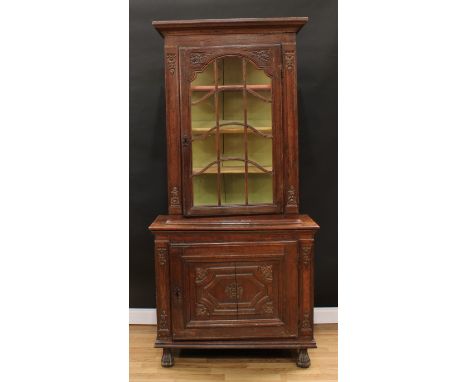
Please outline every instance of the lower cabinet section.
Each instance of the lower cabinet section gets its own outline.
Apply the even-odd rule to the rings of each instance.
[[[170,246],[171,269],[173,338],[179,340],[210,339],[269,338],[289,338],[297,336],[298,299],[297,289],[297,242],[215,244],[176,244]]]
[[[195,220],[210,227],[205,229],[197,228],[191,219],[182,219],[169,223],[158,221],[152,226],[155,233],[155,256],[158,335],[155,346],[164,348],[163,365],[170,366],[174,363],[171,348],[272,348],[297,349],[297,366],[308,367],[307,349],[316,347],[313,335],[313,316],[314,296],[313,292],[314,262],[313,247],[316,228],[312,223],[302,223],[306,218],[257,218],[256,223],[261,229],[240,230],[235,219],[232,224],[237,230],[227,227],[226,221],[212,223],[208,218]],[[307,224],[307,229],[284,229],[290,224],[300,228]],[[190,224],[191,229],[186,229],[185,224]],[[172,227],[181,228],[175,232]]]

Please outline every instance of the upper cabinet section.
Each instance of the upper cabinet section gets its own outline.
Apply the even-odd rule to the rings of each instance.
[[[308,18],[283,18],[278,19],[253,19],[162,21],[152,22],[156,29],[165,37],[168,182],[169,213],[189,216],[261,214],[270,213],[298,213],[298,165],[295,34]]]

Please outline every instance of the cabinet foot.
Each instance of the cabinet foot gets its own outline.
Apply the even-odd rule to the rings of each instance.
[[[304,349],[299,349],[299,351],[297,361],[296,363],[298,367],[304,368],[308,368],[310,365],[310,359],[308,354],[307,349],[303,348]]]
[[[174,360],[173,356],[172,349],[164,348],[163,350],[163,354],[161,360],[161,365],[164,367],[172,367],[174,364]]]

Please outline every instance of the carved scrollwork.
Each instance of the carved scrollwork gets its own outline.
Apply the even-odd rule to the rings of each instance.
[[[163,247],[157,247],[156,250],[158,258],[160,265],[164,266],[166,264],[167,258],[167,248]]]
[[[196,309],[196,315],[204,317],[209,316],[209,312],[207,307],[205,305],[198,303]]]
[[[180,207],[180,193],[178,187],[173,186],[170,192],[170,207]]]
[[[270,281],[274,280],[273,279],[273,272],[272,265],[263,265],[259,266],[259,268],[260,271],[265,280]]]
[[[168,53],[166,56],[166,60],[167,68],[170,74],[173,75],[174,75],[176,68],[176,55],[172,53]]]
[[[256,58],[256,60],[263,63],[264,64],[269,64],[271,60],[271,50],[269,49],[263,49],[265,50],[260,50],[252,51],[251,53],[254,58]]]
[[[284,60],[286,68],[290,71],[294,69],[295,65],[295,52],[293,51],[286,51],[284,55]]]
[[[211,54],[206,52],[192,52],[190,55],[190,62],[192,66],[196,66],[204,64],[208,62],[211,56]]]
[[[312,244],[303,244],[301,250],[301,255],[302,261],[305,266],[309,265],[311,257]]]
[[[196,281],[197,283],[201,282],[206,278],[208,273],[207,269],[199,267],[198,266],[195,270],[196,276]]]
[[[225,291],[226,295],[231,299],[240,299],[243,293],[243,287],[234,282],[226,286]]]
[[[293,206],[297,205],[297,200],[296,191],[293,185],[290,185],[290,186],[287,192],[287,206]]]

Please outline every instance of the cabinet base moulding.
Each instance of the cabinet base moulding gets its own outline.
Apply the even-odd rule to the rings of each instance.
[[[132,325],[157,325],[156,314],[156,309],[138,308],[129,308],[129,323]],[[314,309],[314,324],[338,323],[338,307],[319,307]]]

